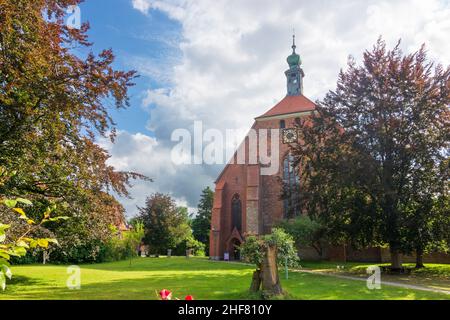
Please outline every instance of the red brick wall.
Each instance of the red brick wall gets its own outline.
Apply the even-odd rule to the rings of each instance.
[[[281,186],[280,182],[282,177],[283,161],[289,150],[289,146],[282,143],[282,137],[280,132],[278,170],[278,174],[271,176],[263,175],[259,177],[259,168],[255,171],[254,166],[248,165],[229,164],[224,170],[216,183],[217,187],[216,191],[212,221],[212,226],[215,231],[216,236],[213,236],[214,232],[211,232],[210,241],[210,256],[223,258],[223,255],[227,248],[227,243],[232,233],[231,202],[234,194],[239,193],[242,203],[242,224],[243,236],[250,230],[254,229],[253,226],[247,226],[247,221],[254,221],[253,217],[247,217],[247,207],[254,208],[256,203],[257,209],[258,233],[269,233],[273,225],[278,221],[283,218],[283,204],[280,198],[281,190]],[[256,121],[252,128],[256,130],[261,129],[279,129],[280,119],[271,119],[273,120]],[[295,117],[284,118],[287,127],[294,127]],[[246,150],[246,160],[248,163],[248,142],[246,141],[244,146]],[[271,139],[268,140],[268,153],[271,149]]]

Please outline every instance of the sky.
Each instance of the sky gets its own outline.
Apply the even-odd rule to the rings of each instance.
[[[130,90],[130,107],[125,110],[110,110],[117,125],[118,134],[115,144],[100,136],[97,142],[112,155],[108,162],[118,170],[135,171],[153,178],[154,182],[136,181],[131,191],[132,199],[120,198],[129,218],[137,214],[137,206],[143,206],[147,196],[155,192],[169,193],[180,205],[187,206],[191,212],[195,211],[201,192],[206,186],[214,187],[214,182],[224,165],[175,165],[171,159],[171,152],[176,143],[171,140],[172,131],[182,128],[192,131],[195,121],[201,121],[205,129],[237,129],[243,132],[252,125],[254,118],[264,113],[286,95],[284,71],[288,68],[286,57],[290,54],[293,28],[297,39],[297,51],[301,56],[305,73],[304,94],[314,101],[323,98],[327,91],[335,89],[338,72],[346,66],[349,54],[360,63],[364,50],[371,48],[381,35],[392,48],[401,37],[404,53],[414,52],[425,42],[431,59],[446,66],[450,64],[450,2],[445,0],[339,0],[282,0],[278,1],[260,0],[85,0],[80,7],[82,20],[91,23],[90,39],[94,44],[92,50],[98,53],[101,49],[112,48],[116,56],[115,68],[126,70],[136,69],[140,76]]]

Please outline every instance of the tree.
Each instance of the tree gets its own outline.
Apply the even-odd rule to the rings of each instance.
[[[192,224],[193,234],[194,238],[204,244],[206,249],[207,254],[209,255],[209,240],[211,225],[211,218],[213,205],[214,193],[209,186],[203,190],[198,206],[198,213],[193,219]]]
[[[299,125],[300,143],[291,147],[304,182],[301,192],[301,205],[309,214],[322,216],[322,220],[335,224],[334,237],[362,246],[387,243],[390,247],[392,268],[401,268],[400,253],[410,253],[414,248],[420,251],[427,244],[441,240],[437,233],[431,238],[423,235],[422,226],[438,219],[428,205],[440,197],[447,196],[449,135],[450,70],[427,60],[425,47],[414,53],[403,56],[399,42],[393,50],[387,50],[385,42],[379,39],[372,51],[365,51],[363,66],[357,66],[354,60],[350,57],[347,70],[340,73],[336,90],[328,93],[323,101],[318,102],[317,112],[308,119],[303,119]]]
[[[326,230],[323,225],[307,216],[300,216],[296,218],[289,220],[284,220],[279,223],[279,227],[284,230],[287,234],[291,235],[293,238],[297,247],[302,246],[310,246],[314,248],[319,256],[323,258],[323,246],[326,241]]]
[[[129,196],[130,180],[137,178],[147,178],[134,172],[118,172],[106,163],[110,155],[95,143],[95,138],[101,136],[115,140],[115,124],[109,113],[112,107],[125,109],[129,104],[128,91],[137,75],[134,71],[121,71],[113,68],[114,56],[112,50],[104,50],[97,54],[92,51],[87,34],[90,25],[84,23],[80,29],[68,27],[64,20],[67,8],[72,5],[78,5],[81,0],[1,0],[0,7],[0,167],[12,173],[0,186],[0,194],[6,198],[20,196],[33,200],[36,214],[50,202],[55,202],[60,207],[67,207],[66,214],[75,218],[80,223],[66,222],[75,228],[94,237],[109,230],[107,224],[97,224],[100,228],[90,228],[95,220],[102,220],[99,215],[107,216],[110,212],[102,211],[105,198],[104,191],[113,191],[120,196]],[[55,233],[66,232],[67,225],[53,229]]]
[[[107,193],[101,192],[94,194],[89,192],[83,197],[79,199],[74,199],[70,201],[71,206],[61,206],[60,210],[64,215],[68,215],[72,218],[57,225],[53,224],[48,226],[48,229],[57,236],[60,246],[51,253],[52,261],[66,263],[94,263],[102,260],[102,256],[101,251],[103,247],[113,240],[116,235],[115,229],[125,222],[124,215],[125,211],[122,205],[113,197]]]
[[[16,171],[15,177],[6,183],[3,191],[14,193],[28,193],[57,198],[64,197],[70,189],[78,188],[99,190],[110,187],[120,194],[128,195],[126,188],[130,178],[140,177],[136,174],[115,172],[113,168],[104,163],[110,156],[94,142],[94,134],[106,135],[108,131],[113,139],[115,134],[114,123],[108,112],[109,102],[118,108],[128,107],[127,91],[136,75],[134,71],[125,72],[112,69],[114,56],[111,50],[104,50],[97,57],[91,52],[84,58],[71,52],[71,47],[88,48],[92,45],[87,40],[88,23],[78,29],[70,28],[63,22],[67,6],[79,4],[80,0],[41,0],[33,1],[19,0],[1,2],[2,15],[0,21],[0,81],[1,85],[0,106],[0,164],[8,170],[12,168]]]
[[[182,241],[178,245],[171,254],[177,255],[181,255],[179,256],[185,255],[187,250],[191,250],[192,254],[195,256],[205,256],[205,245],[194,238],[191,233],[191,235],[189,235]]]
[[[151,251],[155,254],[163,254],[167,252],[167,249],[173,249],[190,235],[191,231],[188,218],[187,211],[177,207],[174,200],[170,196],[159,193],[155,193],[148,197],[144,208],[139,208],[140,213],[139,217],[144,224],[145,233],[144,238],[144,242],[149,246]]]
[[[404,210],[406,215],[405,220],[406,227],[403,235],[409,252],[415,251],[416,255],[416,268],[424,268],[423,256],[426,252],[433,251],[439,251],[444,252],[449,251],[450,245],[449,241],[450,227],[450,212],[449,197],[444,195],[437,198],[430,194],[421,199],[413,199]]]
[[[261,287],[264,298],[283,294],[278,271],[278,265],[287,263],[290,267],[298,264],[298,258],[294,243],[293,237],[285,233],[282,229],[274,228],[271,234],[263,236],[257,236],[251,235],[247,237],[245,242],[240,249],[244,260],[256,265],[257,269],[253,274],[250,292],[259,292]]]

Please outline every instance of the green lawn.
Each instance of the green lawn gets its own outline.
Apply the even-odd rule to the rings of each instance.
[[[450,291],[450,264],[425,264],[425,268],[419,269],[414,268],[415,264],[407,263],[404,266],[411,269],[411,274],[407,275],[382,274],[382,280],[422,286]],[[366,277],[366,270],[369,265],[389,266],[389,263],[380,264],[374,263],[366,263],[350,262],[346,263],[322,261],[302,261],[301,264],[303,268],[321,272],[360,276],[362,277]],[[340,265],[340,269],[336,268]]]
[[[202,258],[187,259],[179,257],[171,258],[144,258],[134,259],[130,265],[129,261],[82,266],[82,283],[81,290],[70,290],[66,288],[67,275],[65,266],[38,265],[13,267],[14,279],[8,283],[6,291],[0,294],[0,299],[132,299],[136,300],[149,299],[156,299],[156,291],[166,288],[173,291],[175,297],[183,298],[186,294],[191,294],[197,299],[244,299],[248,297],[247,290],[250,284],[253,269],[251,266],[232,263],[212,262]],[[430,292],[410,290],[394,287],[385,286],[380,290],[368,290],[364,281],[347,280],[318,275],[291,272],[288,280],[281,279],[283,287],[293,299],[441,299],[450,299],[448,295]]]

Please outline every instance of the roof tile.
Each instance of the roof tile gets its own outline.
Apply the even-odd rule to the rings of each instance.
[[[271,109],[267,112],[258,118],[262,118],[280,115],[301,112],[313,111],[316,107],[314,103],[303,95],[297,96],[287,96]]]

